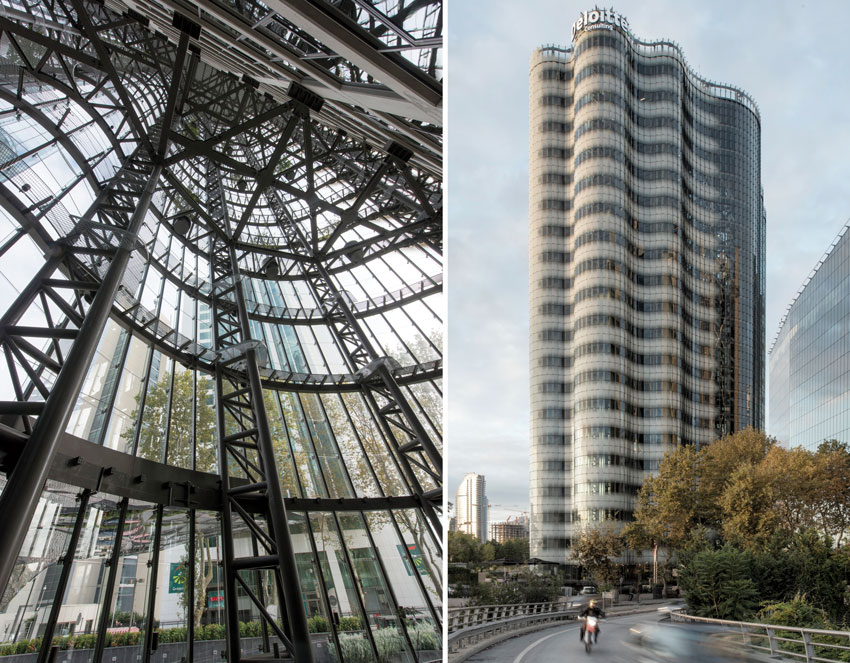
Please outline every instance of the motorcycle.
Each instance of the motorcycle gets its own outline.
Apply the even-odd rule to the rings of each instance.
[[[590,654],[592,645],[598,622],[598,618],[592,615],[588,615],[585,619],[585,623],[584,644],[586,653]]]

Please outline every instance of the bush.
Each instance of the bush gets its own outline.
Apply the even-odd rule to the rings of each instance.
[[[757,615],[759,622],[775,625],[795,627],[825,629],[830,628],[825,612],[807,601],[805,595],[798,594],[790,601],[768,603],[764,605]]]
[[[338,631],[357,631],[362,629],[361,622],[360,618],[356,616],[346,616],[348,617],[343,617],[339,620]]]
[[[188,637],[188,630],[184,627],[175,627],[177,628],[161,629],[159,632],[159,643],[171,643],[186,642]]]
[[[255,637],[262,636],[262,624],[258,621],[253,621],[249,622],[240,622],[240,636],[245,637]]]
[[[225,625],[213,623],[214,624],[203,625],[198,629],[196,629],[196,640],[219,640],[225,638]]]
[[[756,610],[758,593],[755,584],[750,577],[751,555],[729,544],[718,550],[706,549],[691,555],[680,571],[679,584],[686,594],[688,609],[693,615],[738,621],[747,621]]]
[[[93,649],[96,643],[96,634],[82,634],[78,635],[72,636],[71,640],[73,649]]]
[[[315,615],[308,619],[308,628],[310,633],[325,633],[329,632],[329,623],[327,619],[320,615]]]
[[[140,636],[140,632],[126,632],[124,633],[118,633],[108,634],[106,638],[105,645],[107,647],[113,647],[137,645],[139,642]],[[160,632],[160,642],[171,642],[174,640],[163,640],[163,632]],[[179,629],[166,629],[166,631],[173,631]]]
[[[58,646],[60,650],[64,651],[69,649],[71,642],[71,637],[67,636],[54,636],[52,640],[52,645]]]

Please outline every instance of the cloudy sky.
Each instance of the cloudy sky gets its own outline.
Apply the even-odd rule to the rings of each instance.
[[[451,500],[465,472],[485,474],[493,521],[516,513],[506,508],[528,509],[529,398],[528,393],[528,64],[532,50],[544,44],[569,45],[571,23],[594,4],[562,0],[455,0],[449,2],[447,67],[448,315],[447,401],[448,491]],[[704,78],[741,87],[755,97],[762,115],[762,175],[767,213],[767,347],[776,334],[782,314],[805,279],[850,216],[850,52],[847,28],[850,23],[850,3],[838,0],[827,2],[652,0],[620,0],[613,8],[627,17],[633,32],[644,40],[668,39],[679,43],[690,65]]]

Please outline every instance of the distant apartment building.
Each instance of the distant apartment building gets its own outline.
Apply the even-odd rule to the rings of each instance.
[[[781,323],[769,356],[769,382],[770,408],[768,432],[789,447],[801,446],[813,450],[823,441],[833,439],[850,443],[850,297],[850,234],[845,226],[816,266],[790,305]]]
[[[545,46],[533,53],[530,70],[530,192],[531,556],[551,562],[568,563],[573,540],[582,529],[610,523],[618,528],[632,519],[638,490],[668,452],[682,445],[701,446],[745,427],[764,427],[765,214],[760,171],[760,114],[754,101],[743,89],[702,79],[688,64],[681,49],[670,41],[643,41],[632,34],[626,18],[610,9],[584,11],[573,26],[571,47]]]
[[[513,517],[509,516],[505,521],[491,523],[489,527],[489,540],[501,543],[509,539],[528,538],[529,526],[528,516],[524,515],[517,517]]]
[[[473,473],[469,473],[464,476],[456,495],[455,507],[456,529],[474,536],[483,542],[487,540],[487,508],[488,504],[485,488],[485,476]]]

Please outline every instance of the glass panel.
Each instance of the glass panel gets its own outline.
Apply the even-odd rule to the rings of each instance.
[[[389,496],[408,495],[412,492],[407,483],[402,477],[395,459],[389,451],[382,432],[379,428],[361,394],[351,392],[341,394],[342,400],[353,422],[365,450],[379,481],[384,494]],[[356,476],[361,483],[367,480],[361,478],[366,464],[362,461],[358,461]]]
[[[411,652],[404,635],[400,630],[399,610],[394,600],[375,550],[370,539],[361,514],[346,512],[337,514],[343,537],[349,553],[368,620],[381,655],[397,655],[399,660],[413,663],[416,659]],[[410,588],[410,582],[404,585]],[[336,551],[339,556],[343,551]],[[399,551],[394,551],[397,557]]]
[[[166,357],[159,352],[155,350],[148,380],[148,390],[145,398],[143,415],[141,420],[137,456],[158,462],[164,462],[166,427],[168,420],[171,389],[171,377],[173,360]]]
[[[195,409],[196,426],[195,431],[195,469],[202,472],[218,473],[218,454],[215,405],[215,383],[208,375],[198,372],[196,376]]]
[[[181,660],[186,654],[187,630],[187,603],[189,596],[187,581],[188,564],[189,560],[188,541],[189,524],[188,513],[184,510],[166,508],[163,513],[156,593],[154,608],[150,616],[154,624],[154,630],[159,631],[159,641],[158,648],[152,656],[152,660],[167,662]]]
[[[112,597],[107,625],[106,648],[119,648],[129,653],[130,660],[140,653],[148,614],[147,610],[148,590],[152,578],[150,562],[152,558],[156,515],[156,509],[153,505],[135,501],[130,501],[122,534],[118,569],[112,589]],[[115,653],[103,655],[109,662]],[[104,572],[104,582],[110,569],[106,568]]]
[[[302,405],[317,453],[321,462],[324,476],[331,497],[354,497],[353,492],[334,438],[324,413],[319,397],[315,394],[302,394],[301,399]]]
[[[300,496],[301,492],[298,482],[298,478],[295,472],[291,449],[278,398],[275,392],[265,389],[263,393],[272,439],[272,443],[275,453],[275,462],[278,476],[284,497],[293,497]]]
[[[59,559],[64,557],[78,513],[77,494],[80,489],[50,481],[39,502],[9,583],[0,601],[0,641],[7,643],[21,643],[39,638],[43,635],[56,591],[63,564]],[[18,645],[28,650],[38,647],[36,642],[30,645]]]
[[[441,626],[434,618],[434,613],[440,614],[442,603],[441,562],[425,526],[415,510],[402,510],[394,512],[367,512],[365,516],[401,610],[405,617],[405,625],[414,649],[420,652],[427,651],[430,658],[441,658],[441,648]],[[397,531],[390,519],[394,515],[402,532],[403,540],[399,540]]]
[[[194,415],[193,411],[195,402],[194,391],[194,372],[183,367],[176,363],[171,394],[171,403],[168,433],[168,441],[167,464],[191,469],[193,465]]]
[[[106,446],[127,453],[132,453],[135,433],[135,424],[143,387],[143,377],[145,373],[150,351],[149,346],[139,339],[134,337],[131,339],[115,399],[104,444]]]
[[[352,572],[343,550],[335,520],[331,513],[310,513],[309,518],[317,551],[322,563],[322,572],[328,591],[328,598],[335,611],[333,618],[339,633],[340,657],[344,663],[376,660],[370,639],[367,635],[367,621],[360,606],[362,599],[355,585]]]
[[[222,558],[219,514],[198,510],[196,514],[195,549],[195,600],[191,612],[191,617],[194,622],[194,663],[218,663],[221,659],[221,653],[225,648],[225,630],[224,589],[219,562]]]
[[[88,663],[92,661],[109,569],[108,564],[116,538],[117,529],[122,505],[117,497],[99,493],[91,497],[75,553],[71,573],[60,611],[56,629],[56,636],[70,636],[69,644],[75,651],[74,663]]]

